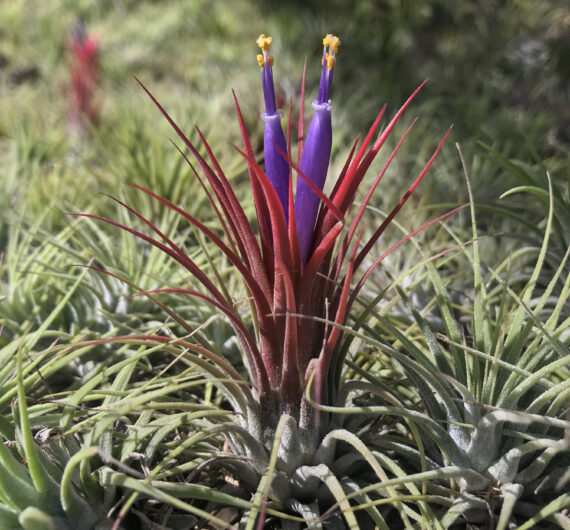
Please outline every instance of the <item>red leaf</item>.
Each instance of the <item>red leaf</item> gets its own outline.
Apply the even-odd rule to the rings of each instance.
[[[271,294],[263,292],[259,280],[258,275],[253,274],[235,253],[213,232],[202,223],[179,207],[174,204],[170,201],[139,185],[132,183],[127,184],[143,192],[164,204],[178,213],[194,226],[195,226],[209,238],[228,258],[239,271],[251,292],[258,307],[262,310],[271,305]],[[140,217],[135,211],[130,208],[128,209]]]
[[[333,199],[334,202],[342,212],[346,213],[350,209],[359,186],[366,173],[367,170],[403,113],[427,81],[426,78],[420,85],[410,96],[392,119],[386,128],[380,134],[378,138],[370,149],[362,159],[363,147],[368,145],[365,140],[350,168]],[[367,140],[375,129],[374,124],[367,135]],[[324,228],[326,231],[327,225],[331,224],[330,220],[325,219]],[[375,122],[375,124],[383,113],[383,109]]]
[[[231,305],[216,287],[194,262],[186,255],[182,255],[151,237],[145,234],[114,221],[94,214],[77,214],[73,213],[69,215],[80,217],[85,217],[94,219],[108,223],[134,235],[158,248],[170,256],[192,273],[217,300],[222,304]]]
[[[187,294],[204,300],[224,313],[230,320],[232,326],[245,343],[244,351],[248,359],[248,366],[255,370],[253,374],[253,380],[256,387],[264,387],[268,390],[269,381],[262,362],[261,355],[253,338],[239,317],[233,309],[218,303],[217,301],[201,292],[194,290],[179,288],[167,288],[144,291],[140,291],[134,295],[151,295],[161,293],[172,293]]]
[[[195,334],[195,329],[189,325],[185,320],[167,306],[155,298],[150,295],[146,294],[147,298],[148,298],[159,307],[168,315],[190,334]],[[80,265],[82,266],[109,276],[114,278],[126,284],[142,293],[143,289],[133,282],[123,277],[109,271],[90,265]]]
[[[342,285],[341,295],[336,308],[335,321],[334,319],[335,326],[332,326],[330,333],[327,338],[324,348],[319,357],[319,367],[324,374],[328,373],[332,355],[341,333],[339,326],[343,325],[349,308],[348,303],[348,297],[354,270],[355,270],[354,263],[356,253],[360,242],[361,236],[359,236],[356,241],[350,257],[346,273]],[[322,380],[327,381],[326,376]]]
[[[444,136],[430,159],[420,174],[404,195],[390,213],[381,225],[367,242],[362,250],[355,259],[355,268],[358,268],[374,244],[413,192],[426,174],[433,163],[451,130],[451,126]]]
[[[300,352],[298,340],[297,308],[293,284],[291,277],[284,262],[279,260],[277,269],[279,277],[284,285],[285,289],[286,307],[284,344],[283,349],[283,373],[281,385],[281,389],[285,408],[284,412],[298,417],[300,401],[302,395],[301,386],[301,375],[305,369],[300,359]]]
[[[331,195],[331,198],[340,209],[345,202],[343,199],[348,192],[353,186],[351,180],[355,178],[360,163],[384,114],[386,107],[386,103],[382,108],[369,130],[353,161],[344,175],[342,180],[339,178]],[[366,171],[368,167],[361,171],[363,175]]]
[[[429,227],[435,223],[448,217],[469,205],[462,205],[426,223],[408,234],[403,238],[393,245],[378,258],[368,269],[359,281],[352,294],[348,306],[350,308],[358,293],[374,269],[388,256],[400,246],[418,233]]]
[[[356,214],[349,227],[347,236],[343,240],[341,248],[337,254],[333,270],[330,276],[335,280],[338,278],[346,253],[366,208],[369,203],[372,196],[377,187],[393,159],[396,155],[403,142],[416,122],[418,120],[414,120],[408,128],[394,149],[370,188],[369,189]]]
[[[226,205],[228,201],[221,198],[217,191],[214,189],[215,194],[222,207],[226,220],[224,218],[214,199],[209,191],[206,187],[203,180],[198,173],[191,162],[183,151],[173,142],[172,142],[175,147],[176,148],[192,170],[199,182],[206,195],[208,201],[212,207],[228,240],[228,243],[235,253],[239,252],[244,260],[246,255],[241,234],[237,228],[232,217],[227,210]],[[238,249],[234,248],[237,244]]]
[[[256,270],[258,274],[256,278],[265,294],[267,296],[270,292],[268,279],[262,275],[263,267],[260,267],[262,260],[254,233],[239,203],[227,181],[224,177],[221,182],[226,192],[226,196],[231,205],[232,209],[228,211],[228,217],[233,218],[239,228],[242,239],[247,248],[246,254],[250,262],[249,264],[252,270]],[[137,77],[136,80],[173,128],[177,134],[191,152],[211,184],[217,183],[217,177],[211,168],[201,156],[190,141],[184,134],[178,126],[152,94]],[[243,135],[246,131],[241,120],[240,125]],[[248,141],[248,147],[251,151],[251,147]],[[238,118],[242,115],[238,113]]]
[[[263,271],[269,271],[268,276],[268,284],[273,270],[270,266],[273,261],[273,248],[271,238],[271,228],[267,206],[263,200],[263,194],[258,182],[254,177],[254,166],[258,165],[255,161],[254,153],[250,143],[241,111],[235,92],[232,91],[242,139],[244,147],[244,152],[247,153],[248,169],[256,211],[259,231],[263,256],[255,254],[250,257],[255,261],[250,266],[257,268],[263,262],[265,266]]]

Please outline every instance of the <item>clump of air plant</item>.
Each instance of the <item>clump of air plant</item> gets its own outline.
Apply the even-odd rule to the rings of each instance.
[[[427,264],[446,334],[434,334],[422,313],[398,286],[398,291],[415,321],[405,330],[386,322],[380,324],[385,337],[393,334],[384,347],[385,352],[402,365],[426,411],[391,411],[414,419],[425,437],[422,449],[409,440],[384,438],[377,443],[385,452],[405,450],[408,477],[414,477],[412,470],[436,480],[426,483],[427,494],[442,495],[452,503],[440,509],[438,516],[444,528],[461,524],[478,528],[568,528],[570,524],[567,508],[570,503],[568,484],[570,477],[570,425],[568,413],[568,397],[570,352],[562,340],[557,340],[569,327],[562,311],[570,295],[570,276],[565,271],[570,254],[570,247],[555,268],[548,284],[542,291],[537,287],[544,270],[552,266],[546,258],[549,241],[553,234],[554,194],[549,178],[549,216],[540,254],[528,279],[509,283],[513,260],[511,255],[495,270],[485,264],[480,249],[475,206],[465,163],[460,150],[471,204],[472,254],[463,248],[474,284],[473,309],[460,309],[470,316],[461,323],[453,317],[451,297],[432,262]],[[405,354],[387,345],[401,341]],[[422,340],[417,340],[413,327],[421,331]],[[378,413],[381,408],[369,407],[369,411]],[[559,288],[560,296],[552,296]]]
[[[81,19],[77,19],[71,26],[68,47],[71,58],[69,67],[70,85],[67,92],[69,100],[67,115],[69,131],[72,135],[83,134],[89,127],[98,123],[100,107],[96,97],[96,91],[99,80],[99,42],[95,37],[88,35],[85,25]]]
[[[344,517],[352,528],[357,522],[342,494],[341,480],[347,490],[359,489],[350,474],[355,471],[355,460],[370,462],[377,478],[384,474],[372,462],[374,458],[358,436],[380,427],[368,417],[352,418],[349,425],[324,408],[351,404],[343,370],[346,350],[340,347],[349,312],[368,277],[388,255],[415,234],[453,212],[425,224],[376,257],[369,256],[381,236],[428,171],[445,140],[446,134],[421,172],[381,224],[364,240],[358,226],[375,190],[412,127],[413,121],[387,158],[357,208],[354,201],[368,169],[405,111],[425,82],[410,97],[387,125],[377,132],[386,108],[381,110],[360,146],[358,137],[328,197],[323,192],[331,155],[332,135],[331,87],[340,40],[332,35],[325,35],[318,98],[312,102],[314,113],[305,137],[303,118],[304,82],[301,99],[296,162],[293,158],[291,109],[285,135],[281,124],[282,114],[277,108],[273,80],[273,58],[269,53],[272,39],[262,34],[256,42],[262,50],[258,57],[265,103],[264,168],[256,161],[237,99],[234,95],[243,148],[236,148],[247,163],[257,222],[251,223],[201,131],[197,130],[207,157],[203,156],[149,91],[142,86],[173,128],[197,164],[199,171],[186,156],[215,213],[224,236],[218,235],[204,223],[151,190],[131,185],[178,213],[212,242],[240,275],[249,294],[250,311],[244,313],[225,288],[195,262],[191,256],[131,207],[126,207],[153,231],[155,238],[111,220],[90,215],[128,231],[165,252],[190,272],[202,288],[173,288],[140,292],[154,299],[162,292],[176,292],[199,298],[219,309],[230,322],[243,353],[250,380],[245,380],[224,358],[201,342],[151,335],[117,338],[113,340],[137,340],[184,349],[205,372],[211,376],[236,412],[232,429],[226,423],[221,431],[232,457],[224,460],[246,495],[262,487],[269,509],[295,510],[308,520],[317,520],[335,500],[343,507]],[[177,315],[175,309],[161,306],[194,337],[194,330]],[[378,509],[368,507],[374,522],[383,519]],[[387,503],[399,506],[398,499]]]

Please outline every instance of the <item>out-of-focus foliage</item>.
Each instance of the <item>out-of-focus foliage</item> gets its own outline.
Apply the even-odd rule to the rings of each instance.
[[[368,114],[370,106],[386,101],[399,102],[424,78],[430,78],[431,88],[424,98],[438,121],[454,122],[462,138],[498,140],[520,153],[529,149],[520,145],[520,141],[531,142],[535,150],[543,156],[561,156],[570,139],[570,111],[568,85],[570,78],[570,8],[565,2],[521,0],[506,2],[491,0],[446,2],[442,0],[365,0],[358,2],[308,0],[272,3],[276,23],[298,50],[308,50],[315,33],[331,31],[342,35],[342,53],[351,58],[337,73],[343,79],[336,85],[365,104],[354,121],[360,124]]]

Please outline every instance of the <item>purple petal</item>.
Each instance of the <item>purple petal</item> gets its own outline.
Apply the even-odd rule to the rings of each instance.
[[[264,98],[266,113],[273,116],[276,112],[276,102],[273,77],[272,73],[272,69],[267,59],[264,65],[261,70],[262,86]]]
[[[277,113],[270,115],[264,113],[260,116],[265,122],[264,141],[265,171],[277,194],[283,207],[286,221],[288,217],[289,179],[290,175],[289,164],[286,158],[287,154],[287,147],[285,138],[281,124],[281,115]]]
[[[332,106],[327,103],[319,104],[313,101],[312,105],[315,110],[307,135],[299,170],[314,183],[319,189],[323,189],[330,159],[332,140],[332,127],[331,118]],[[303,263],[307,263],[312,242],[314,227],[319,207],[320,199],[300,176],[297,182],[295,201],[295,216],[301,256]]]

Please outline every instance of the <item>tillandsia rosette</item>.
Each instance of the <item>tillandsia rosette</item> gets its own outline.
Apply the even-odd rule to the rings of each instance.
[[[349,403],[350,388],[345,381],[346,348],[341,347],[348,315],[365,282],[386,257],[414,235],[458,210],[453,210],[425,224],[379,254],[372,255],[376,243],[429,170],[449,132],[442,139],[429,160],[400,200],[365,240],[359,226],[376,188],[414,125],[415,119],[396,143],[356,207],[355,200],[369,168],[411,102],[426,82],[421,84],[386,125],[378,132],[386,107],[380,111],[362,142],[357,138],[329,194],[324,193],[333,139],[331,89],[340,40],[331,34],[324,37],[318,98],[312,102],[313,115],[305,138],[304,127],[305,71],[301,91],[296,162],[293,157],[291,108],[284,134],[281,111],[277,108],[273,78],[272,38],[261,34],[257,41],[264,101],[264,167],[256,159],[235,93],[234,98],[243,147],[235,147],[247,165],[256,219],[251,222],[204,136],[197,130],[202,146],[197,148],[146,87],[139,82],[190,152],[191,158],[181,152],[195,174],[219,222],[219,232],[168,200],[136,184],[130,184],[180,215],[207,238],[232,265],[246,287],[251,311],[244,312],[217,277],[202,269],[193,257],[133,208],[121,203],[153,232],[153,236],[94,214],[84,214],[127,230],[170,256],[190,273],[201,288],[171,288],[138,292],[151,298],[193,338],[173,338],[160,335],[128,336],[111,339],[163,344],[165,348],[184,348],[184,356],[212,378],[235,412],[231,429],[227,423],[212,428],[225,437],[231,457],[224,460],[243,488],[270,502],[268,510],[293,510],[311,521],[337,501],[350,528],[357,523],[343,492],[357,488],[353,473],[356,459],[368,461],[378,476],[386,476],[356,433],[376,425],[365,416],[351,419],[347,429],[342,416],[325,409]],[[159,294],[169,292],[196,297],[218,309],[229,321],[240,346],[248,374],[246,379],[183,319],[159,300]],[[377,509],[367,507],[376,523],[383,518]],[[359,502],[369,498],[357,495]]]

